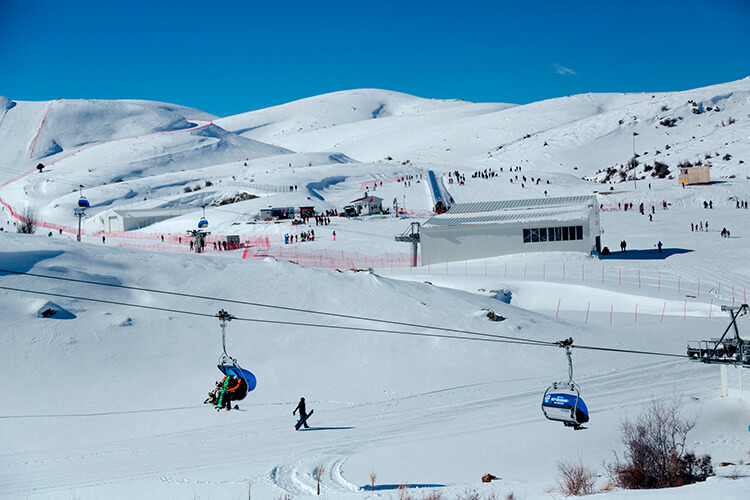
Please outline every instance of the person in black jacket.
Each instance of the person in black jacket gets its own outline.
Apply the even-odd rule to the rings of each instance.
[[[219,396],[221,400],[221,407],[217,409],[225,408],[228,412],[232,407],[232,401],[243,400],[247,393],[247,384],[243,378],[239,377],[229,376],[224,387],[224,381],[222,381],[221,385],[224,389],[223,395]]]
[[[293,412],[293,416],[299,409],[299,417],[298,424],[303,421],[306,420],[307,416],[305,398],[302,396],[297,406]],[[310,428],[305,421],[304,426],[306,428]]]

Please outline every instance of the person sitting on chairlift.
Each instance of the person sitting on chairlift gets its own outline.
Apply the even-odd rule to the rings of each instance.
[[[225,408],[228,412],[232,407],[231,401],[241,400],[246,396],[247,390],[247,384],[244,379],[232,376],[225,376],[222,381],[216,383],[216,388],[210,393],[206,403],[210,403],[218,406],[221,399],[221,406],[216,409]],[[225,388],[223,396],[222,395],[222,388]]]

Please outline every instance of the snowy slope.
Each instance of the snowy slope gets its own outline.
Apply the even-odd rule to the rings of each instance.
[[[0,226],[0,313],[4,326],[0,354],[0,498],[247,498],[249,482],[253,498],[315,498],[315,468],[322,465],[322,494],[332,499],[398,498],[397,486],[408,483],[412,498],[423,498],[434,488],[450,499],[475,490],[485,497],[558,498],[556,460],[580,460],[600,473],[597,489],[608,483],[602,464],[623,451],[618,432],[624,417],[634,418],[648,400],[677,395],[699,422],[687,439],[691,449],[737,465],[748,460],[750,400],[739,395],[738,371],[730,370],[731,398],[719,398],[719,368],[677,358],[574,349],[574,373],[592,413],[589,429],[578,433],[543,418],[540,397],[551,382],[568,376],[564,353],[559,348],[477,340],[533,339],[552,342],[572,336],[578,345],[684,354],[686,341],[718,337],[728,325],[720,306],[746,302],[750,279],[748,210],[734,208],[737,201],[749,201],[750,79],[679,93],[578,95],[521,106],[430,100],[379,90],[343,91],[220,120],[179,106],[137,101],[60,101],[33,103],[0,99]],[[477,261],[403,267],[409,247],[392,237],[429,216],[431,197],[424,178],[433,169],[456,202],[601,192],[600,202],[609,208],[625,202],[656,204],[652,222],[635,211],[602,211],[603,244],[613,250],[626,238],[629,252],[601,259],[581,254],[524,254]],[[711,152],[715,184],[682,188],[670,178],[601,184],[596,172],[632,157],[633,131],[642,163],[657,156],[670,165]],[[408,209],[414,216],[332,217],[330,226],[254,222],[254,216],[265,206],[315,206],[316,210],[340,209],[366,191]],[[222,336],[214,314],[223,307],[239,318],[228,325],[227,350],[258,377],[258,386],[235,411],[217,413],[201,403],[217,378]],[[604,498],[743,498],[750,483],[746,469],[724,466],[706,483],[671,490],[599,493]],[[204,204],[213,236],[269,237],[269,248],[251,247],[279,258],[241,259],[242,251],[189,254],[185,230],[194,228]],[[124,235],[88,236],[101,228],[100,215],[115,207],[195,207],[197,211]],[[71,227],[80,183],[91,204],[81,245],[70,232],[15,235],[11,210],[35,206],[43,221]],[[301,395],[315,411],[308,431],[294,432],[291,411]],[[5,273],[2,269],[131,287],[108,287]],[[284,246],[282,237],[313,230],[316,241]],[[259,197],[219,207],[218,202],[242,192]],[[448,171],[465,173],[467,184],[448,183]],[[503,478],[487,486],[478,481],[487,471]],[[681,117],[673,128],[657,125],[664,117]],[[496,177],[471,178],[473,172],[492,168]],[[201,296],[197,297],[138,291],[137,287]],[[690,231],[697,222],[710,221],[710,231]],[[739,319],[740,332],[750,333],[748,316]],[[504,318],[499,323],[487,320],[487,308]],[[371,471],[377,473],[376,491],[368,492]],[[51,306],[61,310],[51,318],[40,314]],[[328,313],[379,319],[373,323]],[[722,226],[731,230],[732,238],[720,238]]]

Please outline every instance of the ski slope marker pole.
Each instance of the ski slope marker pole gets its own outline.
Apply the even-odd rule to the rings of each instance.
[[[664,313],[666,308],[666,302],[665,300],[663,307],[663,309],[661,315],[660,323],[663,322]]]
[[[587,324],[588,320],[590,305],[590,300],[587,305],[587,308],[585,320],[585,324]]]

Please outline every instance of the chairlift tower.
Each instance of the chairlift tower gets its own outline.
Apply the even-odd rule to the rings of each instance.
[[[82,219],[85,215],[85,210],[90,207],[88,200],[82,195],[82,191],[83,185],[79,185],[79,197],[78,206],[74,210],[74,214],[78,219],[78,224],[77,241],[80,242],[81,240],[81,231]]]
[[[721,397],[729,396],[728,377],[727,365],[736,365],[739,382],[739,392],[743,393],[742,383],[743,379],[743,367],[750,367],[750,340],[741,337],[737,324],[737,318],[748,313],[750,308],[747,303],[739,306],[732,306],[722,305],[721,310],[730,313],[731,322],[720,338],[716,339],[688,342],[687,353],[690,358],[700,360],[708,364],[719,364],[721,379]],[[734,336],[727,336],[730,329],[734,329]]]
[[[737,306],[722,305],[721,310],[729,313],[731,319],[729,325],[719,339],[715,339],[688,342],[687,351],[688,356],[693,359],[698,359],[706,363],[719,363],[750,367],[750,340],[744,339],[740,336],[737,324],[737,318],[748,313],[750,308],[747,303]],[[727,336],[731,328],[734,332],[734,336]]]
[[[208,227],[208,221],[205,216],[205,205],[201,208],[203,208],[203,217],[199,220],[198,224],[198,228],[193,230],[188,230],[187,233],[195,239],[194,249],[196,253],[201,253],[203,245],[205,242],[205,237],[210,234],[212,234],[204,229]]]
[[[403,233],[394,237],[396,241],[408,242],[412,243],[411,267],[417,267],[418,255],[418,245],[420,241],[420,236],[419,232],[420,222],[412,222],[409,228]]]

